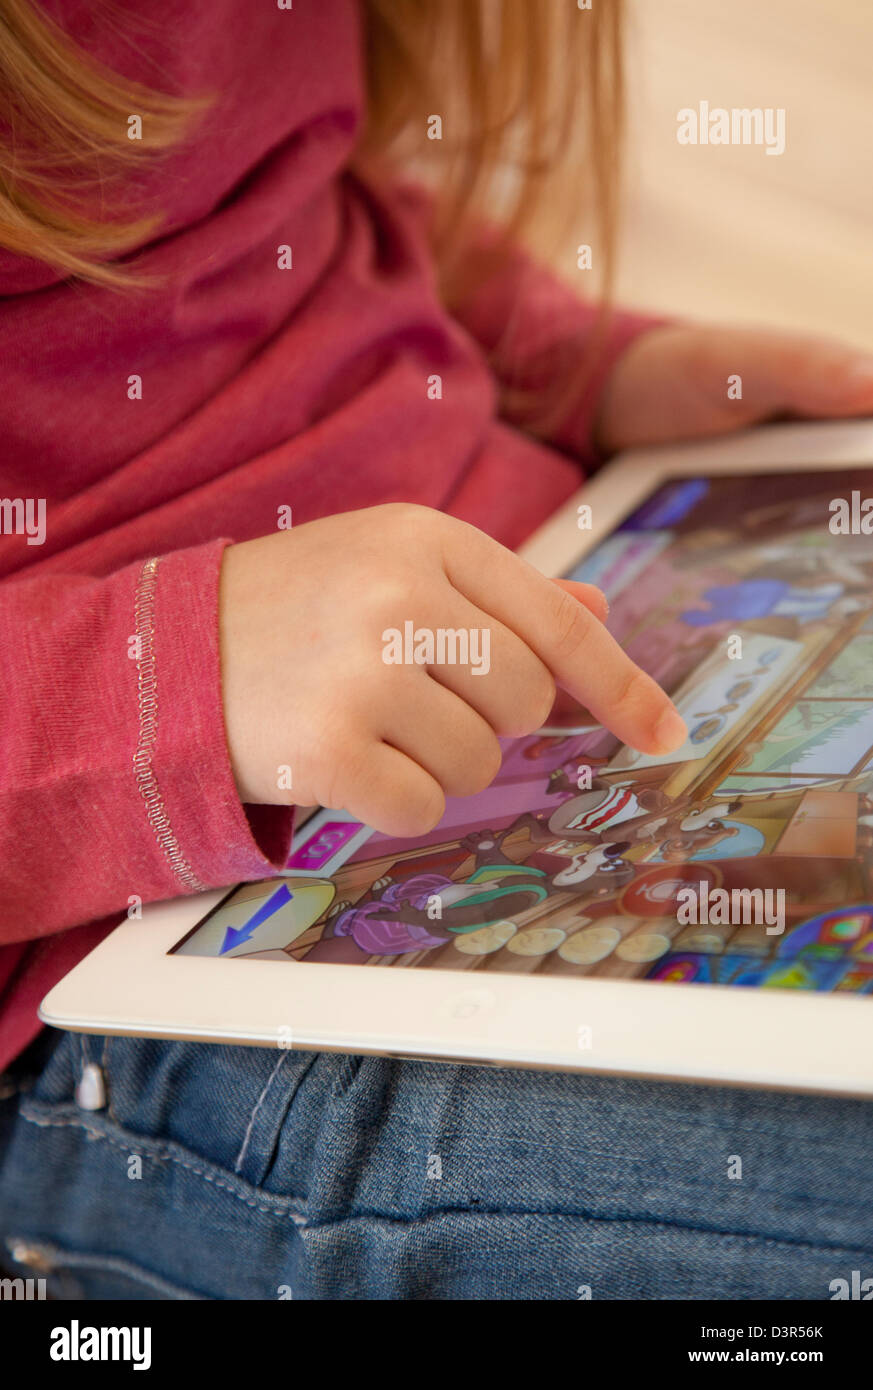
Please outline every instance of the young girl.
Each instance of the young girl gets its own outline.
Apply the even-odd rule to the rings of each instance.
[[[587,307],[514,248],[521,210],[576,211],[572,235],[610,268],[620,87],[618,0],[581,10],[567,0],[258,0],[258,4],[151,0],[134,8],[79,0],[0,0],[0,356],[3,360],[0,555],[2,832],[0,1214],[6,1265],[50,1276],[57,1296],[260,1298],[293,1297],[824,1297],[831,1278],[872,1258],[873,1220],[863,1180],[873,1127],[862,1103],[362,1058],[38,1032],[38,1000],[134,904],[271,875],[287,856],[295,803],[343,807],[389,833],[418,834],[438,821],[445,797],[483,789],[499,766],[498,736],[537,729],[559,684],[627,742],[646,751],[675,748],[686,732],[668,698],[608,637],[598,591],[544,580],[510,553],[604,455],[626,445],[717,433],[779,414],[846,415],[873,411],[873,364],[845,348],[774,333],[678,326]],[[409,619],[426,626],[489,628],[491,672],[384,665],[380,633]],[[580,141],[596,213],[582,214]],[[728,1156],[739,1154],[744,1181],[726,1181]],[[743,401],[726,397],[731,373],[743,375]]]

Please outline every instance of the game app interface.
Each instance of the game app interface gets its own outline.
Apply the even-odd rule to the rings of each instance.
[[[394,839],[372,831],[342,812],[322,811],[301,829],[282,877],[237,888],[174,949],[179,953],[232,958],[615,978],[870,993],[873,987],[873,539],[863,532],[863,500],[873,496],[873,470],[680,479],[667,482],[567,576],[599,584],[610,598],[609,628],[632,657],[670,693],[688,724],[688,741],[663,759],[628,749],[578,709],[548,734],[504,742],[503,770],[490,788],[474,798],[451,800],[439,828],[417,840]]]

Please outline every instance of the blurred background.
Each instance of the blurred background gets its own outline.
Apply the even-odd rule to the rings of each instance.
[[[714,317],[830,332],[873,350],[873,0],[628,0],[627,66],[629,115],[624,232],[618,295],[621,302],[701,318]],[[719,107],[786,108],[786,151],[780,156],[767,156],[763,146],[682,146],[676,140],[676,113],[683,107],[697,108],[700,99]]]

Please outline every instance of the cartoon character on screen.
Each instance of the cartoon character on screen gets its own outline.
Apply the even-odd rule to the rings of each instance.
[[[469,932],[523,912],[548,896],[548,879],[544,871],[511,861],[500,849],[502,837],[486,833],[468,836],[459,843],[476,854],[474,869],[461,883],[438,873],[420,873],[398,882],[387,876],[378,881],[376,896],[337,913],[325,935],[350,936],[366,954],[387,955],[432,949],[445,944],[453,935]]]
[[[574,854],[556,870],[543,870],[528,862],[532,850],[519,861],[509,858],[502,848],[505,841],[519,829],[519,821],[500,832],[487,830],[472,832],[459,842],[476,856],[476,868],[471,878],[495,869],[500,873],[537,874],[537,881],[546,884],[547,893],[557,889],[563,891],[572,890],[587,898],[595,898],[610,894],[633,878],[636,868],[622,857],[631,846],[629,840],[594,845],[583,852]],[[514,914],[503,912],[503,917]]]
[[[558,838],[581,844],[612,838],[612,833],[620,826],[623,839],[632,832],[634,823],[654,812],[660,813],[670,805],[669,798],[658,789],[645,787],[635,790],[630,782],[610,783],[600,778],[594,778],[589,789],[576,792],[550,812],[545,821],[529,812],[522,815],[515,821],[513,829],[528,828],[532,839],[541,844]],[[564,767],[555,771],[549,779],[547,789],[550,794],[573,790],[573,784]]]
[[[625,845],[599,846],[587,856],[577,856],[552,877],[540,868],[510,859],[500,847],[510,830],[497,833],[488,830],[467,835],[460,844],[475,854],[474,868],[465,880],[459,882],[437,873],[414,874],[398,883],[387,875],[373,885],[376,896],[339,910],[324,932],[325,936],[348,936],[365,954],[390,955],[426,950],[441,946],[453,938],[517,916],[546,899],[554,888],[577,891],[593,897],[610,892],[632,879],[635,867],[620,858]]]
[[[626,886],[635,876],[635,865],[622,857],[632,845],[627,841],[599,844],[581,853],[574,854],[567,865],[553,874],[550,881],[554,888],[563,891],[569,890],[583,894],[587,899],[611,895]]]
[[[588,900],[611,895],[631,881],[635,873],[635,866],[623,857],[632,844],[628,841],[614,841],[595,845],[582,852],[572,854],[561,867],[545,874],[544,880],[549,890],[572,891]],[[516,862],[508,858],[502,850],[502,843],[519,828],[517,822],[498,834],[489,830],[468,835],[461,843],[475,851],[477,855],[485,855],[490,863],[513,864],[519,869],[524,868],[531,872],[541,872],[525,861]]]
[[[529,812],[518,818],[513,829],[527,827],[532,839],[541,845],[556,840],[574,843],[608,842],[617,828],[630,846],[661,839],[661,853],[667,862],[679,862],[738,834],[738,829],[720,816],[713,816],[711,808],[684,803],[674,804],[660,789],[644,787],[634,790],[629,782],[609,784],[596,778],[590,789],[572,796],[553,811],[545,822]],[[549,789],[565,789],[572,786],[565,775],[553,774]],[[741,803],[734,801],[718,808],[728,814],[738,809]]]
[[[658,856],[666,863],[684,863],[695,857],[704,857],[705,853],[741,834],[747,827],[729,821],[721,816],[713,816],[711,806],[689,808],[667,818],[667,833],[658,848]],[[742,802],[732,801],[719,808],[727,815],[740,809]],[[730,854],[729,850],[716,857],[723,857]]]

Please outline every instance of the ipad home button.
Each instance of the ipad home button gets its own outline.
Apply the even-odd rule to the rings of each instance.
[[[464,1021],[481,1017],[493,1008],[496,997],[487,989],[480,988],[465,990],[449,996],[440,1009],[442,1016],[455,1020]]]

